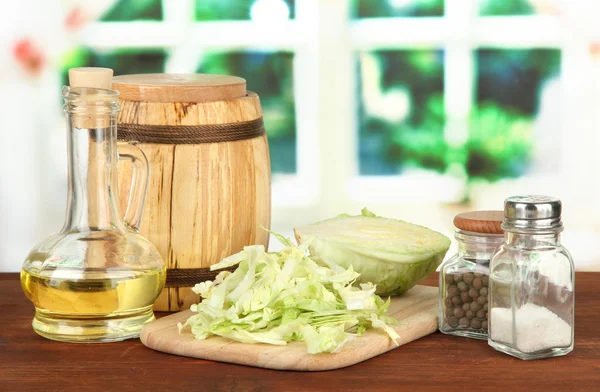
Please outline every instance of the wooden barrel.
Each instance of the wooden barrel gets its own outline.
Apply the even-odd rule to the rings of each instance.
[[[139,232],[157,247],[167,266],[167,284],[153,307],[158,311],[178,311],[198,302],[200,298],[190,290],[194,284],[214,277],[220,271],[210,272],[211,265],[251,244],[268,245],[268,233],[258,227],[270,228],[270,165],[268,145],[262,121],[262,113],[259,98],[255,93],[246,90],[245,79],[231,76],[194,74],[185,75],[146,74],[118,76],[113,79],[113,89],[120,91],[118,123],[118,139],[137,142],[149,160],[150,176]],[[119,166],[120,195],[127,195],[132,173],[131,163],[122,162]],[[121,207],[128,203],[122,198]]]

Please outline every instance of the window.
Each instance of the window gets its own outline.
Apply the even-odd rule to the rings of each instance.
[[[430,49],[363,52],[358,53],[359,65],[360,106],[359,111],[359,166],[361,175],[397,175],[412,167],[420,167],[438,171],[445,170],[444,111],[444,83],[443,66],[444,54],[442,50]]]
[[[279,230],[368,206],[379,214],[401,216],[450,234],[453,214],[468,208],[499,208],[506,196],[531,192],[547,193],[561,197],[569,208],[567,223],[574,253],[583,259],[596,257],[585,244],[600,235],[586,221],[600,217],[598,202],[600,187],[591,181],[600,167],[593,143],[580,143],[593,137],[600,91],[596,89],[600,59],[598,45],[592,45],[600,32],[582,10],[573,5],[539,0],[215,0],[181,1],[121,0],[102,19],[87,28],[83,36],[83,48],[71,54],[64,67],[87,64],[112,66],[119,73],[144,72],[196,72],[231,73],[247,78],[248,88],[260,94],[271,148],[273,175],[273,228]]]

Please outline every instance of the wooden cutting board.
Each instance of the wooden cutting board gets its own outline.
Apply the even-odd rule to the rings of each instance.
[[[239,364],[271,369],[305,371],[319,371],[343,368],[363,361],[398,347],[380,330],[370,330],[349,342],[337,353],[326,353],[315,355],[307,354],[305,344],[301,342],[292,342],[285,346],[277,346],[262,344],[247,344],[236,342],[219,337],[211,337],[205,340],[195,340],[190,331],[178,332],[177,323],[186,321],[193,313],[187,310],[151,322],[142,329],[140,339],[145,346],[155,350],[172,354],[209,360]],[[437,328],[438,289],[434,287],[422,286],[417,285],[400,297],[392,297],[389,314],[398,320],[399,324],[394,327],[400,336],[397,344],[402,345],[434,332]]]

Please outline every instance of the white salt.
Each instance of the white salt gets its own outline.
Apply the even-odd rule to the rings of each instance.
[[[495,307],[491,309],[491,314],[490,318],[491,326],[491,339],[495,341],[511,345],[522,352],[526,353],[530,353],[546,349],[558,347],[567,347],[571,344],[572,334],[572,327],[566,322],[548,309],[532,304],[527,304],[515,311],[516,323],[516,340],[513,336],[512,318],[513,316],[511,309]]]

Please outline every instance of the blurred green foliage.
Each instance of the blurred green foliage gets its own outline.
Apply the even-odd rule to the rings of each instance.
[[[503,177],[512,177],[522,175],[527,171],[532,145],[532,132],[533,122],[538,111],[539,98],[544,82],[560,73],[560,50],[538,49],[525,50],[519,49],[485,49],[477,51],[477,94],[476,107],[472,114],[469,129],[469,139],[466,146],[468,152],[467,173],[472,177],[480,177],[493,180]]]
[[[293,88],[293,54],[288,52],[236,52],[216,53],[205,53],[197,72],[205,73],[237,75],[246,79],[248,90],[256,92],[260,97],[264,120],[270,147],[272,171],[280,173],[294,173],[296,169],[296,123]]]
[[[472,179],[479,177],[492,180],[519,175],[526,171],[529,155],[532,145],[531,135],[532,129],[532,118],[505,108],[492,101],[477,106],[472,113],[469,124],[469,138],[464,148],[467,153],[466,171]]]
[[[446,166],[444,159],[446,146],[443,137],[445,119],[444,115],[443,80],[443,52],[438,50],[407,50],[403,51],[380,51],[374,52],[381,70],[381,95],[392,89],[401,88],[408,90],[411,111],[406,120],[399,123],[391,123],[382,118],[372,116],[366,112],[363,102],[359,113],[360,135],[360,173],[365,175],[382,174],[394,174],[407,167],[417,166],[442,171]]]
[[[352,0],[351,11],[353,18],[395,17],[402,16],[406,17],[429,16],[444,16],[444,0],[406,0],[402,1],[386,0]]]
[[[233,20],[246,20],[250,19],[250,11],[252,6],[256,0],[196,0],[195,11],[195,20],[200,21]],[[290,11],[290,19],[294,19],[294,10],[295,0],[283,0],[287,4]]]
[[[479,0],[479,14],[485,16],[519,15],[527,15],[535,13],[528,0]]]
[[[162,20],[162,8],[160,0],[118,0],[103,16],[100,20],[103,21],[123,21],[146,20]]]
[[[559,73],[561,56],[559,50],[541,49],[526,50],[514,49],[501,50],[491,49],[481,49],[476,52],[476,62],[478,71],[477,78],[477,102],[481,104],[492,100],[502,107],[520,114],[532,116],[537,112],[538,97],[542,83],[549,77]]]
[[[539,95],[544,82],[559,73],[560,52],[556,50],[537,49],[533,50],[486,50],[476,51],[477,79],[476,102],[468,120],[468,139],[462,147],[449,147],[444,139],[444,128],[446,124],[443,95],[443,58],[441,53],[432,50],[375,52],[381,68],[381,93],[394,89],[403,88],[409,90],[411,111],[407,119],[399,123],[393,123],[366,113],[363,104],[360,116],[360,174],[394,174],[411,167],[419,167],[443,172],[451,165],[457,163],[464,167],[470,179],[481,178],[490,180],[521,175],[526,172],[532,146],[532,124],[538,109]]]
[[[443,129],[440,125],[444,123],[444,100],[443,95],[436,92],[432,92],[423,104],[422,110],[413,111],[419,115],[411,116],[410,120],[403,126],[393,133],[391,138],[392,144],[391,156],[396,156],[404,161],[401,166],[408,167],[423,167],[441,171],[445,168],[446,164],[444,157],[446,152],[446,145],[443,138]],[[423,151],[429,152],[423,155]]]

